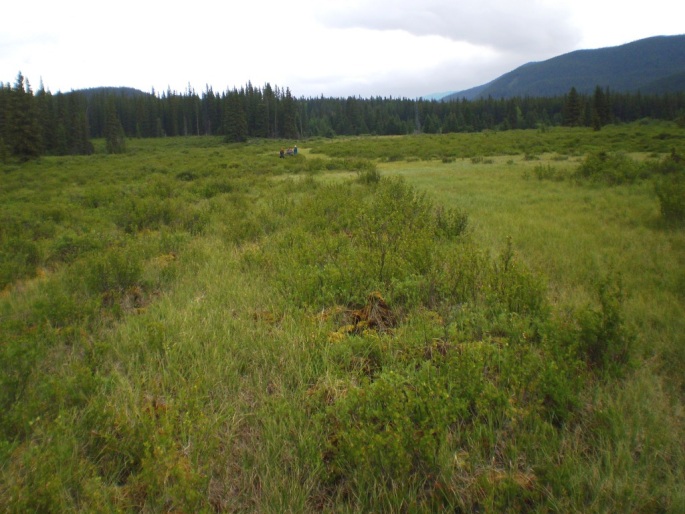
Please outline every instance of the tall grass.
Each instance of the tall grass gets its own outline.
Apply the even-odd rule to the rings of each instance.
[[[682,399],[684,368],[683,232],[663,219],[653,178],[666,176],[656,164],[671,151],[652,135],[676,128],[639,125],[590,130],[313,141],[296,158],[278,159],[278,141],[228,145],[210,137],[130,141],[127,155],[53,158],[2,170],[2,294],[0,298],[0,504],[7,512],[263,512],[606,511],[679,512],[685,509]],[[623,151],[636,166],[652,162],[654,171],[624,182],[571,179],[590,154]]]

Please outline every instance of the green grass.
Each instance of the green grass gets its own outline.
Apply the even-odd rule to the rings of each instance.
[[[0,334],[0,507],[6,512],[401,512],[406,511],[679,512],[685,509],[684,481],[685,237],[681,226],[664,219],[655,187],[663,172],[658,163],[672,151],[658,134],[680,130],[673,125],[634,124],[594,131],[578,129],[392,138],[353,138],[300,142],[298,158],[278,159],[279,142],[257,141],[229,146],[212,137],[129,141],[126,155],[104,155],[100,141],[93,156],[52,158],[1,169]],[[578,178],[578,167],[600,151],[626,156],[640,175],[620,183]]]

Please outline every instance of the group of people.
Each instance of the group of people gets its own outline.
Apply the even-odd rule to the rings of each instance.
[[[286,154],[287,155],[296,156],[298,151],[297,146],[293,146],[295,147],[290,147],[286,149],[282,148],[280,150],[280,158],[284,158]]]

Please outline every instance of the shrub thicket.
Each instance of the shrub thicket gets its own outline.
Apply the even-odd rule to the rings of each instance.
[[[633,182],[640,178],[645,178],[648,174],[644,167],[623,153],[609,153],[604,151],[600,151],[589,155],[586,157],[573,175],[574,179],[580,181],[586,180],[591,182],[604,183],[608,185],[616,185]]]
[[[681,225],[685,224],[685,159],[674,150],[672,150],[670,155],[661,160],[655,168],[655,172],[659,175],[655,180],[655,191],[660,203],[660,210],[662,218],[665,223],[672,225]]]

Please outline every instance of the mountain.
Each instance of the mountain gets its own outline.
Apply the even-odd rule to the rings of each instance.
[[[446,91],[448,92],[434,93],[426,95],[422,95],[420,98],[424,100],[440,100],[452,94],[456,93],[456,91]]]
[[[641,92],[655,94],[685,90],[685,35],[651,37],[618,46],[589,50],[580,50],[561,55],[545,61],[527,63],[486,84],[448,95],[442,100],[473,99],[490,96],[494,98],[563,96],[574,86],[579,93],[592,93],[597,86],[619,92]]]
[[[127,87],[96,87],[94,88],[81,89],[72,91],[73,92],[82,94],[89,98],[101,95],[110,95],[121,96],[127,98],[150,95],[138,89]]]

